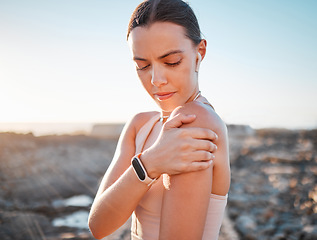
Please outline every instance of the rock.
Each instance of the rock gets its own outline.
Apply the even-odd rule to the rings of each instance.
[[[253,129],[248,125],[227,125],[228,131],[229,136],[232,137],[240,137],[253,136],[255,134],[255,130]]]
[[[5,199],[13,199],[12,204],[17,207],[24,205],[31,205],[35,202],[42,201],[50,202],[53,198],[66,198],[70,196],[84,194],[93,196],[96,192],[98,185],[98,181],[102,177],[111,161],[117,141],[84,136],[55,136],[35,137],[32,135],[9,135],[8,139],[0,134],[0,139],[6,139],[6,141],[0,142],[0,150],[2,149],[0,157],[0,175],[3,179],[0,182],[0,198]],[[1,205],[6,204],[2,202]]]
[[[317,239],[317,225],[307,225],[309,226],[305,226],[303,230],[303,240],[313,240]]]
[[[229,131],[231,171],[232,178],[228,201],[227,214],[219,239],[224,240],[243,239],[272,240],[299,239],[306,240],[317,239],[317,205],[316,201],[317,169],[317,130],[297,131],[274,129],[249,130],[247,126],[228,126]],[[78,211],[89,211],[89,204],[82,205],[74,204],[74,198],[83,200],[94,197],[100,181],[112,159],[116,147],[118,134],[106,137],[84,136],[53,136],[35,137],[31,134],[0,133],[0,239],[42,239],[52,240],[65,238],[72,239],[93,239],[88,230],[68,227],[52,227],[52,220],[58,218],[67,216]],[[126,224],[110,238],[118,240],[129,239],[129,224]],[[230,233],[239,233],[239,237],[226,234],[228,228]],[[232,223],[233,227],[227,228]],[[21,238],[20,233],[25,234]]]
[[[260,235],[263,236],[271,236],[275,233],[276,227],[276,225],[271,223],[272,224],[268,224],[265,226],[264,227],[260,232]]]
[[[279,226],[278,230],[281,232],[283,232],[287,234],[289,234],[299,232],[301,231],[303,227],[301,223],[295,222],[290,222],[289,224],[289,222],[284,224],[280,226]]]
[[[234,228],[233,224],[228,215],[228,214],[227,210],[224,215],[224,217],[223,222],[221,227],[219,236],[219,240],[239,240],[238,234],[237,233]]]
[[[287,239],[285,234],[283,233],[279,233],[275,234],[272,238],[272,240],[286,240]]]
[[[246,204],[247,203],[249,203],[249,197],[247,195],[233,194],[235,193],[231,194],[230,194],[229,198],[230,204],[230,206],[235,207],[243,208],[247,207]]]
[[[5,240],[13,239],[18,240],[29,240],[38,239],[45,234],[47,234],[53,231],[50,221],[45,216],[28,212],[6,212],[0,211],[0,239]]]
[[[255,220],[250,216],[246,215],[242,215],[238,217],[236,221],[236,227],[241,234],[248,237],[248,239],[256,239],[255,236],[256,226],[257,228]]]

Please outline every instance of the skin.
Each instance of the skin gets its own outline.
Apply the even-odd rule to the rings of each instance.
[[[202,40],[199,45],[194,46],[191,40],[186,37],[183,27],[167,22],[158,22],[146,27],[137,27],[130,33],[129,42],[138,75],[145,89],[160,107],[164,115],[172,115],[167,122],[156,122],[145,144],[141,159],[150,178],[155,178],[166,172],[170,177],[170,189],[164,192],[159,239],[201,239],[211,192],[220,195],[224,195],[228,192],[230,181],[230,173],[228,155],[227,133],[225,125],[212,109],[198,102],[191,102],[199,91],[196,67],[199,63],[198,52],[204,58],[206,51],[206,41]],[[99,239],[110,234],[123,224],[129,218],[149,187],[138,180],[130,164],[131,159],[135,154],[135,138],[138,131],[156,112],[139,113],[130,121],[126,125],[120,137],[114,158],[102,181],[91,209],[89,220],[89,226],[94,236]]]
[[[194,98],[198,91],[197,73],[195,72],[197,51],[193,46],[192,41],[185,37],[183,28],[175,24],[167,23],[155,23],[147,27],[138,27],[133,30],[129,38],[129,43],[135,63],[138,76],[145,89],[148,93],[160,107],[165,115],[169,115],[176,107],[183,105]],[[167,101],[160,101],[157,94],[162,94],[165,93],[173,93],[173,96]],[[199,49],[201,55],[204,56],[206,49],[206,41],[203,40]]]

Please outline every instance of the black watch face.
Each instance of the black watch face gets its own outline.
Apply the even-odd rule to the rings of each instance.
[[[145,173],[142,167],[139,162],[135,157],[132,161],[132,164],[140,180],[143,181],[145,180]]]

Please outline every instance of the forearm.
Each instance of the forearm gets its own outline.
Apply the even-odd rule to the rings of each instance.
[[[96,198],[93,204],[90,212],[89,221],[89,226],[91,231],[96,238],[102,238],[110,234],[122,225],[129,218],[139,202],[146,192],[148,191],[149,187],[145,184],[140,181],[135,174],[131,166],[120,176],[121,177]]]

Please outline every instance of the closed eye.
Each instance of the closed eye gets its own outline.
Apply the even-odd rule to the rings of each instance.
[[[165,64],[169,66],[174,67],[180,64],[181,63],[181,59],[180,61],[172,63],[165,62]]]
[[[150,66],[150,65],[151,64],[147,65],[141,68],[136,67],[137,72],[138,71],[140,71],[144,70]]]

